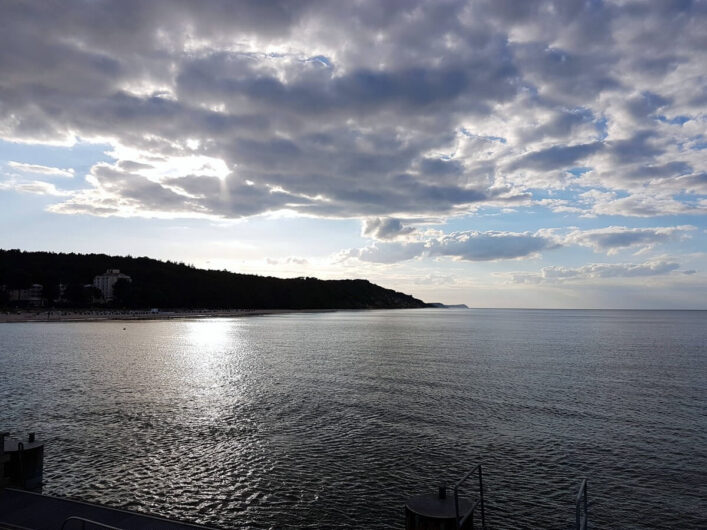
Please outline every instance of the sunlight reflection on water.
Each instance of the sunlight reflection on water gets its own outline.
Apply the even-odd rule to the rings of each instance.
[[[594,527],[705,527],[706,468],[704,414],[707,404],[704,312],[480,311],[411,310],[282,315],[263,317],[129,323],[9,324],[0,326],[0,392],[4,405],[1,427],[18,432],[34,430],[47,442],[45,492],[227,527],[402,527],[402,507],[407,496],[434,490],[440,481],[453,482],[478,460],[483,461],[487,488],[487,514],[492,527],[570,528],[572,522],[574,492],[581,476],[589,477],[592,522]]]

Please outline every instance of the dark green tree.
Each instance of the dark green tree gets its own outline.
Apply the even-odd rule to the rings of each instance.
[[[132,282],[126,279],[122,278],[117,281],[113,287],[113,305],[117,307],[130,307],[133,301]]]
[[[91,304],[92,300],[92,291],[93,287],[87,287],[82,284],[74,282],[67,285],[65,296],[70,306],[77,307],[85,307]]]
[[[85,288],[96,275],[104,273],[108,269],[118,269],[132,278],[132,283],[116,285],[114,306],[135,308],[158,307],[162,308],[265,309],[346,309],[424,307],[425,303],[408,295],[375,285],[365,280],[333,280],[325,281],[309,277],[288,279],[231,273],[227,271],[197,269],[184,263],[164,262],[144,257],[135,258],[100,254],[87,254],[36,252],[26,252],[18,250],[0,250],[0,286],[7,285],[7,289],[20,287],[27,288],[33,283],[41,283],[52,290],[59,279],[68,286],[65,295],[67,306],[85,307],[99,301],[93,286]]]

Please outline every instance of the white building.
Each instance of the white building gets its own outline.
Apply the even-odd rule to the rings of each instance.
[[[42,306],[44,302],[43,297],[43,286],[40,284],[34,284],[27,289],[12,289],[8,291],[10,301],[24,302],[28,305],[36,307]]]
[[[93,286],[97,288],[102,292],[103,298],[106,302],[113,301],[113,289],[117,281],[121,279],[124,279],[130,282],[131,280],[130,276],[123,274],[117,269],[108,269],[104,274],[95,276],[93,283]]]

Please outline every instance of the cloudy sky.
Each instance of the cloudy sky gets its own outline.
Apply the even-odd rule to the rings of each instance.
[[[210,1],[38,1],[0,0],[0,248],[141,255],[187,262],[202,267],[279,276],[360,277],[434,301],[482,307],[574,307],[707,308],[707,1],[559,0],[554,2],[502,0]]]

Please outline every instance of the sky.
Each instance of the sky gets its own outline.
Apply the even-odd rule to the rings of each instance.
[[[0,248],[143,256],[189,263],[199,267],[284,277],[361,278],[435,302],[481,307],[707,309],[707,0],[518,1],[510,0],[205,1],[67,0],[61,2],[0,0]]]

